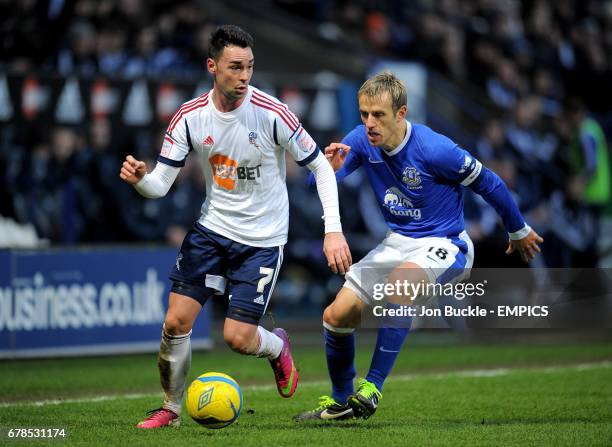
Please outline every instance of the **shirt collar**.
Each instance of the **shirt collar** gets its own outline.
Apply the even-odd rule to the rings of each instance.
[[[397,147],[390,151],[384,151],[385,154],[389,156],[393,156],[397,154],[404,148],[408,141],[411,135],[412,129],[412,124],[408,121],[406,119],[406,124],[407,126],[406,130],[406,134],[404,138]]]

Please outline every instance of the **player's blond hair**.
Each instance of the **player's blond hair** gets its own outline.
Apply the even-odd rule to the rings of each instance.
[[[391,102],[393,111],[396,112],[403,106],[407,106],[407,90],[405,84],[390,71],[384,71],[366,80],[359,90],[358,97],[365,96],[372,98],[378,98],[387,95],[391,98]]]

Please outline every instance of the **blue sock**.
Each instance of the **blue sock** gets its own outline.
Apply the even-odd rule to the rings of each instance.
[[[375,350],[372,357],[370,368],[365,379],[375,384],[378,390],[382,392],[383,385],[385,380],[390,373],[392,369],[406,337],[409,331],[410,321],[410,317],[401,317],[402,320],[390,325],[391,327],[382,327],[378,329],[377,340]],[[397,307],[399,306],[388,303],[386,308]]]
[[[342,334],[341,336],[324,329],[325,346],[328,370],[332,385],[332,397],[340,404],[345,404],[349,396],[354,393],[353,380],[356,374],[354,363],[355,351],[355,336],[353,332],[349,335]]]

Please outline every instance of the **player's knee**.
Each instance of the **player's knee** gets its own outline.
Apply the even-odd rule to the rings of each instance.
[[[354,325],[349,315],[344,315],[335,308],[332,304],[326,308],[323,314],[323,322],[326,327],[337,328],[354,328]]]
[[[252,342],[251,337],[246,336],[245,334],[237,333],[224,333],[224,339],[227,345],[234,351],[238,353],[245,354],[249,354]]]
[[[387,282],[392,283],[395,281],[420,282],[428,279],[424,269],[418,265],[410,262],[407,262],[392,270],[389,275]]]
[[[407,262],[390,272],[387,281],[388,284],[414,284],[416,285],[428,283],[428,278],[426,272],[418,264]],[[403,288],[404,292],[396,295],[390,295],[386,297],[389,302],[402,305],[411,305],[420,302],[421,295],[413,295],[411,291],[415,289],[412,288]]]
[[[166,334],[175,336],[187,334],[192,328],[192,323],[190,319],[179,315],[173,314],[167,314],[164,323],[164,330]]]

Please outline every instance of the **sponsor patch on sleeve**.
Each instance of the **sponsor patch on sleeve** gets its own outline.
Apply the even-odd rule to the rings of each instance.
[[[296,137],[296,141],[298,146],[303,152],[310,153],[316,148],[316,144],[310,135],[302,128],[299,132]]]
[[[474,169],[476,164],[474,159],[466,155],[462,166],[459,171],[460,175],[466,172],[470,172]]]
[[[161,155],[165,157],[169,155],[174,144],[173,140],[167,135],[163,137],[165,138],[164,139],[161,150]]]

